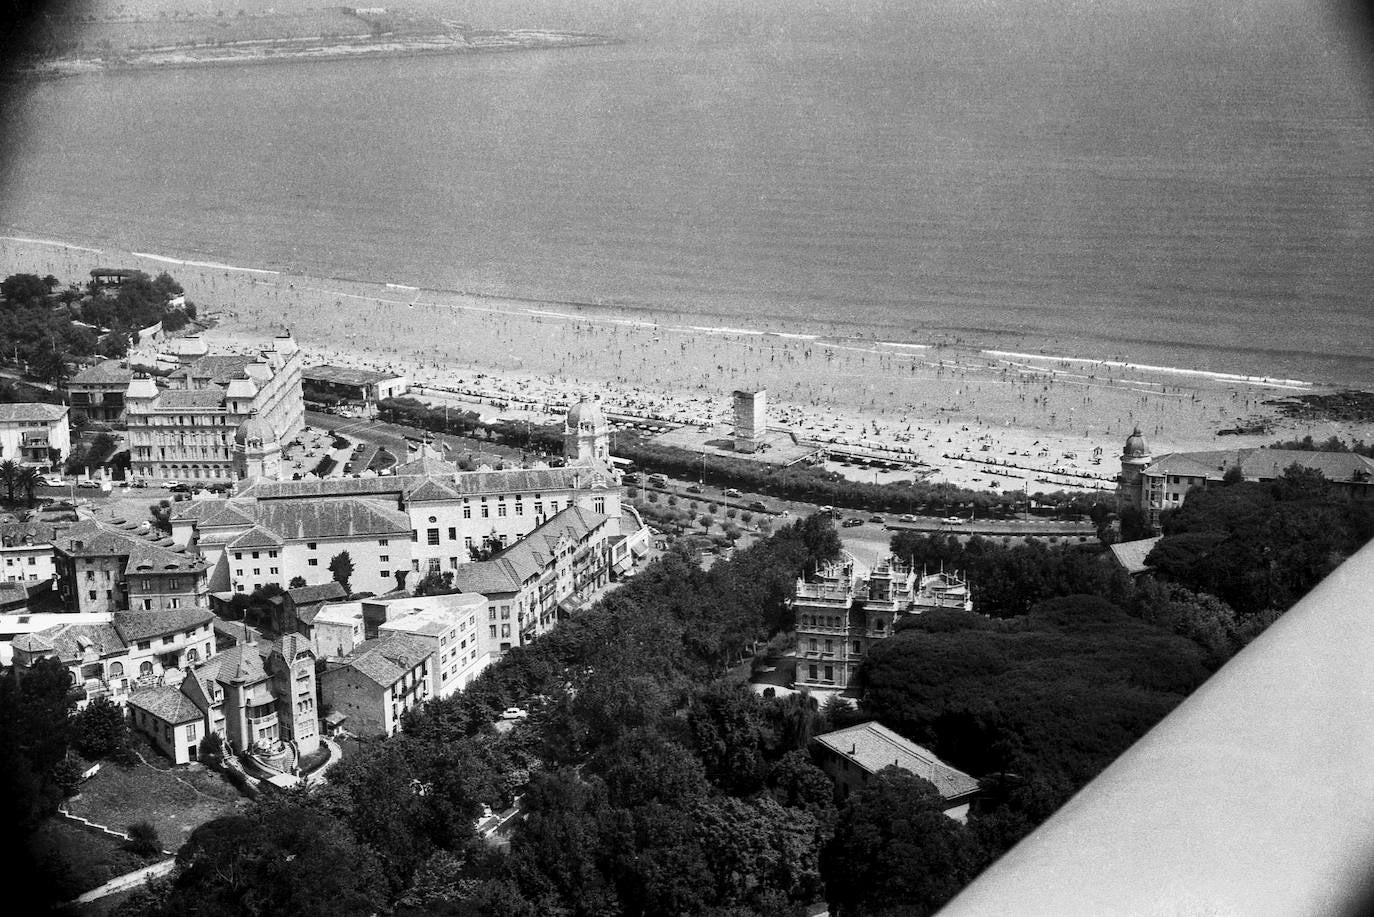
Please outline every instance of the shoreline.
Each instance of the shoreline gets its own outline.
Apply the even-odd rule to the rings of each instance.
[[[66,58],[50,59],[17,71],[1,82],[38,81],[99,74],[130,73],[240,65],[289,64],[384,58],[401,58],[455,54],[479,54],[553,50],[622,44],[623,40],[607,36],[551,30],[511,30],[511,35],[521,31],[535,31],[546,39],[527,43],[480,45],[461,44],[436,37],[405,39],[387,42],[338,43],[313,47],[285,48],[272,46],[268,43],[250,49],[232,48],[225,54],[222,49],[193,45],[171,52],[135,52],[132,59],[122,58],[110,61],[91,58]],[[198,52],[220,52],[201,57]]]
[[[601,397],[609,410],[719,431],[730,423],[729,392],[741,388],[768,388],[770,426],[805,441],[857,450],[898,449],[908,461],[938,468],[937,479],[983,490],[1110,486],[1121,442],[1138,424],[1155,452],[1253,446],[1304,436],[1374,439],[1374,424],[1293,421],[1262,401],[1329,388],[1301,380],[1202,371],[1115,359],[861,338],[789,329],[701,323],[675,312],[672,321],[647,321],[643,312],[606,305],[435,290],[399,282],[332,279],[225,263],[208,256],[185,258],[66,243],[33,235],[0,235],[5,272],[53,273],[65,282],[84,279],[92,267],[108,263],[172,272],[214,327],[205,335],[212,348],[249,349],[289,325],[309,360],[406,373],[418,385],[480,392],[491,400],[517,399],[536,405],[567,404],[583,393]],[[1220,436],[1218,430],[1249,424],[1257,418],[1270,425],[1265,433]],[[509,416],[548,422],[547,410],[516,411]]]

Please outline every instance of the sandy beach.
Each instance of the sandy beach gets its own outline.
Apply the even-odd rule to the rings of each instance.
[[[64,281],[84,282],[93,266],[116,266],[171,273],[214,326],[206,335],[212,349],[248,350],[288,326],[310,360],[406,373],[416,382],[512,403],[509,413],[549,420],[548,411],[585,393],[598,395],[611,411],[727,430],[732,389],[768,388],[770,424],[803,441],[881,452],[934,466],[934,478],[981,489],[1049,489],[1110,486],[1122,440],[1138,424],[1155,454],[1182,449],[1232,448],[1303,436],[1374,439],[1370,425],[1297,423],[1261,403],[1270,397],[1327,390],[1306,381],[1234,375],[1104,360],[1096,354],[1029,354],[790,333],[785,329],[711,327],[660,313],[619,313],[605,308],[420,290],[397,282],[362,283],[309,277],[184,258],[69,245],[55,240],[0,237],[0,264],[5,272],[52,273]],[[1217,431],[1260,417],[1271,419],[1271,432],[1251,436],[1217,436]]]

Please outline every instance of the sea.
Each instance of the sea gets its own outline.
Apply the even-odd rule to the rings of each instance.
[[[1177,0],[929,0],[602,2],[485,0],[445,8],[484,25],[592,29],[623,41],[575,49],[123,72],[37,81],[7,98],[0,232],[315,276],[490,294],[721,326],[917,344],[947,344],[1364,386],[1374,383],[1374,115],[1369,55],[1335,7],[1297,0],[1243,0],[1219,5]]]

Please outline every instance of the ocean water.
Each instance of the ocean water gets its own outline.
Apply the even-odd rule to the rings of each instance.
[[[1199,10],[1189,3],[1063,2],[802,3],[542,4],[473,7],[492,24],[595,28],[626,37],[622,45],[571,50],[112,74],[41,82],[11,100],[0,194],[0,227],[7,232],[307,274],[583,303],[720,324],[917,343],[934,341],[1362,385],[1373,381],[1374,123],[1366,62],[1321,8],[1270,0]]]

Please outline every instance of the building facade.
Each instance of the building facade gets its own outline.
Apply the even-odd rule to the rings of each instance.
[[[85,613],[124,610],[153,611],[209,607],[206,568],[199,558],[152,542],[142,535],[94,520],[85,520],[71,525],[56,538],[53,547],[53,565],[62,599],[69,610]]]
[[[874,642],[890,638],[900,617],[937,608],[956,608],[971,611],[973,607],[967,582],[957,573],[942,571],[917,575],[911,565],[894,557],[877,563],[866,575],[857,574],[852,561],[833,563],[798,581],[793,602],[796,624],[797,648],[796,687],[846,690]]]
[[[51,524],[36,522],[0,524],[0,582],[16,582],[35,583],[53,580],[56,572],[54,557],[55,528]]]
[[[43,657],[55,657],[69,670],[80,706],[101,696],[122,704],[134,691],[180,682],[182,669],[214,657],[215,643],[211,626],[213,616],[205,609],[185,609],[175,612],[111,612],[108,622],[58,624],[39,631],[16,636],[11,643],[14,665],[19,673]]]
[[[180,364],[161,389],[150,377],[136,377],[127,385],[125,400],[132,476],[144,480],[231,481],[239,479],[235,454],[236,436],[241,426],[255,418],[266,427],[254,426],[254,431],[271,430],[270,440],[279,450],[296,438],[304,427],[304,407],[301,386],[302,356],[288,332],[255,355],[196,355],[201,348],[189,348],[190,353],[179,355]]]
[[[344,659],[327,666],[320,679],[321,698],[326,712],[338,714],[349,732],[362,737],[391,735],[399,730],[402,717],[407,710],[422,703],[432,695],[434,652],[428,644],[406,634],[390,634],[363,643]]]
[[[370,624],[375,621],[376,637],[394,634],[408,635],[429,645],[433,653],[431,695],[438,698],[447,697],[467,687],[495,657],[493,644],[486,636],[487,597],[473,593],[464,593],[365,601],[361,603],[363,616]]]
[[[68,406],[37,402],[0,404],[0,460],[13,460],[23,465],[46,469],[55,467],[71,452]]]
[[[126,364],[112,360],[102,362],[84,369],[70,378],[64,386],[72,418],[84,417],[92,421],[112,425],[120,425],[124,423],[125,395],[135,373]]]

